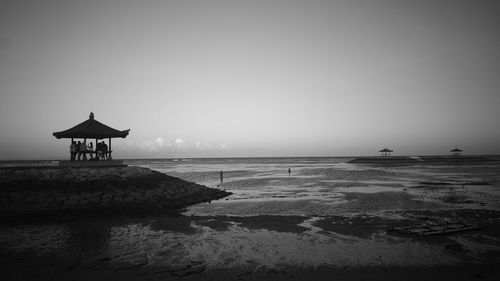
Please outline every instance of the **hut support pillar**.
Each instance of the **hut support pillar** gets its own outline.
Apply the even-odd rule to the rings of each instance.
[[[72,150],[71,150],[73,147],[74,138],[71,138],[70,149],[70,161],[74,161],[76,159],[74,159]]]
[[[112,156],[111,155],[112,151],[111,142],[111,138],[107,139],[109,140],[109,147],[108,151],[109,149],[109,154],[108,159],[111,160],[112,160]]]
[[[86,138],[84,138],[84,142],[83,143],[85,147],[85,150],[83,152],[83,160],[85,160],[86,162],[87,158],[86,153],[88,149],[87,148]]]

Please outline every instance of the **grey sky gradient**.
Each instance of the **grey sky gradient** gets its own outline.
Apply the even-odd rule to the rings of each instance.
[[[395,154],[444,154],[457,145],[468,154],[500,154],[500,28],[500,6],[498,1],[400,1],[106,1],[2,1],[0,8],[0,159],[67,158],[68,141],[54,139],[52,132],[64,130],[85,120],[92,110],[96,119],[117,129],[131,129],[129,137],[113,142],[117,157],[305,156],[372,155],[385,146],[395,149]]]

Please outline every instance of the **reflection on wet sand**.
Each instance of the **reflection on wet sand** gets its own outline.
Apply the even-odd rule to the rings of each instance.
[[[454,264],[465,261],[469,256],[477,256],[486,251],[500,251],[500,241],[493,237],[479,237],[477,233],[468,233],[449,239],[444,237],[427,240],[387,233],[387,226],[395,222],[391,219],[382,219],[377,217],[361,216],[350,218],[340,217],[307,217],[297,216],[231,217],[224,216],[208,217],[181,216],[175,217],[124,220],[114,222],[104,219],[77,222],[56,226],[2,227],[0,242],[4,247],[16,251],[44,255],[50,254],[70,259],[78,264],[91,264],[105,261],[111,266],[138,266],[150,268],[166,268],[177,271],[195,266],[200,270],[231,269],[277,269],[285,267],[314,268],[325,265],[337,267],[348,267],[381,265],[404,266],[420,266]],[[460,252],[452,251],[442,245],[458,245]]]

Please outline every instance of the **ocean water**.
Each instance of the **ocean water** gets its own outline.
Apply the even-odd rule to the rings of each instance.
[[[388,166],[353,164],[348,163],[349,158],[233,158],[229,159],[165,159],[127,160],[126,164],[141,166],[211,187],[232,191],[232,196],[188,207],[180,217],[151,217],[83,220],[66,223],[39,223],[9,226],[0,226],[0,248],[17,253],[27,253],[37,256],[55,256],[70,260],[72,264],[101,264],[104,259],[110,267],[134,266],[149,271],[161,271],[165,269],[180,275],[209,270],[229,269],[249,273],[264,270],[285,270],[289,268],[316,268],[321,266],[350,267],[379,265],[424,266],[488,261],[493,252],[500,254],[500,238],[496,232],[468,232],[428,239],[421,239],[389,232],[388,228],[395,223],[406,220],[405,211],[473,210],[471,212],[490,210],[494,212],[500,210],[500,165],[420,165]],[[447,245],[451,245],[461,251],[451,251]],[[222,169],[224,177],[222,183],[219,175]],[[497,221],[496,214],[489,219]]]

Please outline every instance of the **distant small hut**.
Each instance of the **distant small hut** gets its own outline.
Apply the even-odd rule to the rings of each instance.
[[[455,158],[457,158],[461,156],[463,151],[464,150],[462,150],[458,148],[455,148],[449,151],[453,154],[451,156]]]
[[[386,148],[383,149],[378,152],[380,152],[382,157],[388,157],[391,155],[389,154],[393,152],[393,150]]]
[[[112,155],[111,138],[125,138],[129,133],[130,129],[120,131],[110,127],[94,119],[94,115],[91,111],[89,119],[69,129],[62,131],[53,133],[53,136],[59,139],[64,138],[71,139],[70,153],[71,157],[69,162],[73,162],[76,164],[75,152],[72,146],[76,146],[75,139],[83,139],[83,145],[79,147],[75,147],[76,152],[78,154],[78,161],[83,153],[83,160],[87,160],[86,154],[89,154],[90,158],[89,160],[112,160]],[[87,139],[95,140],[95,146],[91,145],[91,140],[87,147]],[[100,144],[99,141],[104,139],[108,139],[108,143],[107,146],[103,140]]]

